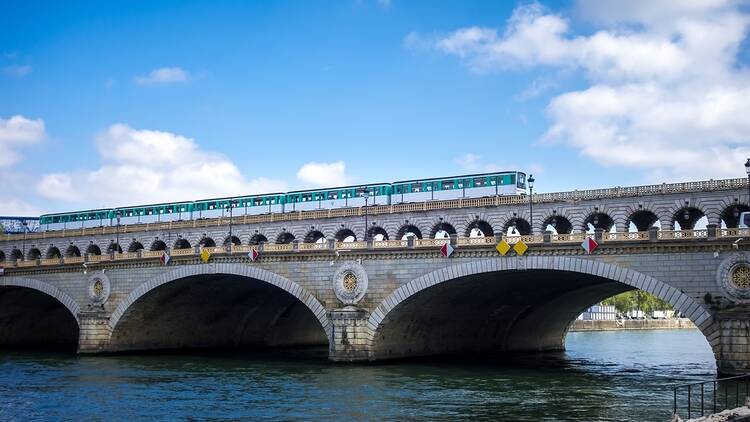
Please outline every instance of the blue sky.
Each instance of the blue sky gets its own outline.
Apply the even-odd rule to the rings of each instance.
[[[671,181],[743,176],[744,157],[750,155],[750,82],[748,75],[748,3],[717,0],[700,2],[596,1],[527,3],[466,1],[453,2],[352,0],[332,2],[2,2],[0,15],[0,214],[23,214],[150,202],[467,173],[499,169],[518,169],[535,174],[540,192]]]

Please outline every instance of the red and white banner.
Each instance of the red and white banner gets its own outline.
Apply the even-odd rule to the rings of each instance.
[[[587,237],[583,242],[581,245],[584,250],[589,254],[593,252],[598,246],[598,243],[591,237]]]
[[[162,265],[167,265],[170,260],[171,260],[171,256],[165,251],[160,258],[160,261]]]
[[[258,259],[260,254],[258,250],[256,249],[252,249],[248,254],[248,258],[253,262],[257,260]]]
[[[447,243],[443,245],[440,250],[443,257],[448,257],[454,252],[454,248],[448,243]]]

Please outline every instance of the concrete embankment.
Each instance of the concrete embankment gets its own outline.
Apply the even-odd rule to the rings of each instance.
[[[687,318],[677,318],[673,319],[655,319],[633,320],[576,320],[569,330],[570,332],[591,331],[635,330],[664,329],[696,329],[695,325]]]

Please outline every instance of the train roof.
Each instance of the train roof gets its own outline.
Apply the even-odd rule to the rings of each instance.
[[[523,173],[518,171],[502,171],[500,172],[495,172],[481,173],[461,175],[452,176],[444,177],[438,177],[419,179],[415,179],[399,181],[393,182],[392,184],[412,183],[417,182],[436,181],[450,179],[455,179],[473,177],[493,176],[498,175],[512,174]]]

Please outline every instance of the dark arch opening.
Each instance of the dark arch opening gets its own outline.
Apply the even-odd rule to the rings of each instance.
[[[250,239],[250,240],[249,244],[254,245],[258,245],[261,243],[267,243],[268,239],[263,235],[259,233],[255,233]]]
[[[324,358],[327,354],[327,336],[320,322],[310,309],[298,299],[284,290],[269,283],[246,277],[227,274],[208,274],[188,277],[163,284],[142,296],[129,307],[113,329],[111,347],[114,351],[159,349],[222,348],[254,349],[280,347],[311,348],[318,350]]]
[[[132,252],[131,253],[139,251],[144,249],[144,247],[141,243],[137,241],[133,241],[128,247],[128,252]]]
[[[71,245],[66,249],[65,256],[68,257],[80,257],[81,255],[80,249],[76,246],[75,245]]]
[[[176,242],[175,241],[174,249],[187,249],[191,248],[189,241],[183,238],[178,238]]]
[[[31,260],[40,259],[42,255],[40,250],[37,248],[31,248],[28,252],[28,259]]]
[[[673,216],[673,222],[674,220],[673,228],[677,230],[677,224],[681,230],[690,230],[694,228],[696,223],[705,215],[700,209],[693,207],[683,207],[676,212]]]
[[[114,253],[114,252],[118,253],[122,253],[122,249],[120,245],[114,242],[112,242],[108,245],[107,249],[107,253]]]
[[[639,210],[630,215],[629,222],[635,226],[637,231],[648,231],[658,220],[658,216],[654,213],[648,210]]]
[[[449,238],[457,233],[455,228],[450,224],[445,222],[441,222],[434,225],[431,230],[430,238],[436,239],[434,238],[442,239]]]
[[[339,242],[353,242],[357,240],[357,238],[354,232],[350,229],[346,228],[341,228],[343,229],[338,230],[334,237]]]
[[[381,227],[377,226],[373,226],[368,229],[368,239],[371,239],[377,241],[389,240],[388,234],[386,230]]]
[[[513,235],[531,235],[531,227],[529,222],[524,219],[519,217],[515,217],[508,221],[504,226],[503,235],[512,235],[508,232],[512,231]]]
[[[86,252],[87,254],[92,255],[101,255],[101,249],[95,244],[90,244],[87,249]]]
[[[4,252],[2,251],[0,251],[0,262],[1,262],[5,261],[6,257]]]
[[[241,245],[241,241],[240,240],[237,236],[233,235],[231,237],[229,236],[226,237],[223,243],[224,246],[227,246],[231,243],[236,246]]]
[[[468,225],[465,233],[465,237],[485,237],[494,236],[494,231],[491,225],[487,222],[483,220],[475,219]]]
[[[60,251],[57,247],[51,246],[47,251],[46,256],[44,256],[48,259],[61,258],[61,256],[62,256]]]
[[[165,242],[159,239],[157,239],[152,242],[150,249],[152,251],[163,251],[167,249],[167,246]]]
[[[588,307],[614,295],[634,289],[633,287],[616,281],[593,275],[567,271],[534,269],[521,271],[503,271],[483,273],[452,279],[418,291],[390,310],[375,331],[372,345],[375,360],[435,355],[490,354],[505,352],[562,351],[565,347],[565,338],[570,324]]]
[[[278,235],[276,242],[278,244],[286,244],[290,243],[295,240],[295,236],[292,234],[288,232],[283,232]]]
[[[45,293],[31,288],[11,286],[0,287],[0,348],[38,348],[63,350],[69,352],[75,352],[78,345],[79,328],[76,319],[68,309],[57,299]]]
[[[418,239],[422,239],[422,234],[418,227],[412,224],[405,224],[398,229],[397,236],[396,235],[397,240],[403,240],[408,237],[415,237]]]
[[[739,224],[739,218],[741,213],[750,211],[750,207],[746,205],[737,203],[733,205],[726,207],[721,214],[721,218],[724,222],[727,228],[737,228]]]
[[[205,237],[201,238],[198,244],[203,247],[215,247],[216,245],[215,241],[212,238],[204,236]]]
[[[572,233],[573,228],[572,224],[566,217],[558,215],[552,215],[543,221],[542,227],[544,231],[550,229],[558,234],[568,234]]]
[[[22,251],[16,248],[11,251],[10,259],[14,261],[23,260],[24,258]]]
[[[607,213],[596,212],[589,215],[584,221],[582,228],[584,232],[588,232],[592,231],[596,229],[601,229],[608,233],[614,225],[614,221]]]
[[[310,230],[305,236],[303,240],[304,243],[315,243],[322,239],[325,239],[325,235],[321,232],[317,230]],[[283,242],[286,243],[290,243],[288,242]],[[276,242],[279,243],[281,242]]]

